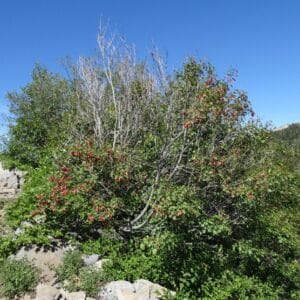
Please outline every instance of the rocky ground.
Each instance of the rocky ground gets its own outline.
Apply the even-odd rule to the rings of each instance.
[[[69,246],[58,245],[58,246],[51,249],[45,249],[34,246],[27,248],[23,247],[14,255],[10,258],[18,260],[26,257],[30,261],[40,270],[40,281],[33,293],[24,295],[20,300],[88,300],[159,300],[166,289],[159,285],[143,279],[138,280],[133,283],[126,281],[116,281],[110,282],[103,286],[99,286],[97,298],[93,298],[87,297],[85,291],[80,291],[71,293],[65,290],[62,283],[57,281],[53,267],[56,267],[61,264],[64,253],[73,248]],[[108,260],[105,259],[100,259],[98,255],[94,254],[92,255],[84,255],[82,256],[85,266],[95,268],[100,271],[104,263]]]
[[[40,281],[36,288],[32,293],[24,295],[22,298],[16,298],[13,300],[106,300],[156,300],[161,299],[160,295],[167,290],[159,285],[146,280],[140,279],[133,283],[126,281],[116,281],[110,282],[105,285],[98,288],[97,298],[93,298],[87,297],[85,291],[74,292],[70,293],[63,288],[63,283],[57,281],[53,267],[59,266],[62,262],[64,254],[73,247],[69,245],[63,245],[56,241],[51,248],[40,248],[34,245],[30,247],[23,247],[16,253],[9,258],[19,260],[26,257],[40,272]],[[0,162],[0,235],[6,234],[11,230],[5,225],[4,218],[5,206],[14,201],[21,190],[23,181],[24,173],[14,170],[4,170]],[[97,254],[86,256],[84,254],[82,258],[86,266],[101,270],[102,266],[106,259],[101,259]],[[13,233],[17,235],[21,232],[25,226],[33,226],[28,222],[23,222],[20,227]],[[0,300],[8,300],[1,297]]]

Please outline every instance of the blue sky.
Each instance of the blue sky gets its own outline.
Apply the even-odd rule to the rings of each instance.
[[[59,60],[67,55],[75,59],[80,55],[91,55],[96,47],[96,36],[100,18],[109,19],[113,27],[135,44],[139,54],[142,58],[154,42],[162,50],[168,54],[169,70],[179,67],[186,55],[195,55],[199,58],[208,60],[214,64],[219,74],[223,74],[230,68],[238,69],[239,76],[236,86],[247,91],[256,112],[265,121],[272,121],[275,126],[300,121],[300,1],[295,0],[135,0],[4,0],[0,2],[0,112],[6,111],[5,95],[7,91],[18,90],[30,80],[30,73],[35,63],[39,62],[53,71],[61,71]]]

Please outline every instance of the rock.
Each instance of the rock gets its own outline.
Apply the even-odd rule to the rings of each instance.
[[[25,294],[22,298],[22,300],[30,300],[34,299],[31,295],[27,294]]]
[[[101,271],[103,269],[103,265],[111,261],[110,259],[102,259],[97,261],[91,266],[94,267],[96,270]]]
[[[10,198],[15,198],[16,196],[19,192],[22,185],[24,181],[24,178],[25,172],[14,170],[4,170],[0,161],[0,197],[9,199]]]
[[[69,246],[65,247],[61,246],[58,246],[52,249],[44,248],[40,248],[36,246],[30,247],[23,247],[14,255],[10,257],[17,260],[23,259],[21,258],[26,258],[34,264],[41,272],[41,277],[43,278],[43,282],[52,282],[55,278],[55,272],[51,268],[51,266],[57,266],[61,264],[64,255],[68,250],[73,249]]]
[[[132,298],[134,296],[135,290],[134,285],[127,281],[120,280],[118,281],[114,281],[109,283],[102,287],[98,293],[98,297],[102,300],[126,300],[128,299],[123,297],[126,295]],[[130,299],[131,300],[129,297],[128,300]]]
[[[136,293],[136,300],[141,300],[145,299],[150,300],[156,300],[161,299],[161,295],[169,290],[163,287],[158,284],[153,283],[147,280],[141,279],[136,281],[133,283]]]
[[[86,300],[86,293],[82,291],[76,292],[69,292],[62,290],[61,289],[61,293],[62,299],[67,300]]]
[[[82,259],[85,265],[86,266],[90,266],[95,264],[99,259],[99,255],[95,254],[91,254],[93,255],[82,255]]]
[[[14,231],[14,235],[18,236],[22,234],[24,231],[25,230],[19,227]]]
[[[54,287],[47,285],[43,284],[39,284],[36,288],[36,299],[39,300],[57,300],[60,295],[60,291]]]
[[[117,281],[111,282],[107,284],[99,290],[98,297],[102,300],[158,300],[162,299],[162,295],[168,291],[167,289],[163,287],[158,284],[153,283],[147,280],[139,279],[133,285],[129,282],[125,281]],[[174,292],[169,292],[174,296]]]
[[[22,223],[21,221],[21,227],[25,228],[32,227],[33,227],[33,224],[27,221],[23,221]]]
[[[17,228],[14,232],[14,234],[18,236],[19,235],[23,233],[25,228],[32,227],[33,225],[29,222],[27,221],[23,221],[20,226],[20,227]]]
[[[44,223],[45,219],[46,221],[46,216],[44,215],[38,215],[33,218],[36,223],[39,224]]]
[[[54,279],[51,284],[51,286],[56,287],[54,288],[60,289],[64,287],[64,284],[61,282],[57,281],[57,279]]]

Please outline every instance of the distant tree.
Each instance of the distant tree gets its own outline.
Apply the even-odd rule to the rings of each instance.
[[[49,148],[58,144],[65,137],[66,131],[66,125],[70,120],[73,109],[70,104],[72,100],[72,93],[69,83],[59,75],[55,75],[37,64],[32,73],[32,82],[27,85],[18,92],[13,92],[6,94],[10,104],[9,110],[11,115],[9,130],[9,139],[7,143],[7,154],[23,164],[27,164],[35,167],[38,165],[41,158]]]
[[[290,125],[286,128],[281,130],[274,131],[273,130],[272,135],[275,141],[281,145],[281,151],[278,152],[283,152],[285,153],[280,155],[286,155],[288,154],[290,158],[289,164],[290,168],[300,171],[300,123],[295,123]]]
[[[299,150],[300,148],[300,123],[296,123],[289,125],[287,128],[273,132],[273,136],[274,136],[276,140],[285,142],[286,143],[290,145],[296,146]]]

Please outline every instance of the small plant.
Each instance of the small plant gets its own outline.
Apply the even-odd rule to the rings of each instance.
[[[92,267],[85,267],[82,258],[82,253],[77,250],[73,251],[68,251],[65,255],[63,259],[63,263],[59,267],[55,268],[56,274],[59,281],[63,282],[64,286],[67,290],[71,292],[80,290],[84,290],[89,297],[95,297],[97,293],[97,289],[103,281],[103,277],[102,272]]]
[[[0,296],[12,298],[16,296],[20,296],[29,291],[33,290],[37,283],[39,278],[38,270],[33,266],[26,259],[18,260],[8,260],[10,259],[4,261],[1,265],[0,274]]]
[[[84,265],[83,261],[81,257],[81,252],[77,250],[73,251],[69,250],[65,255],[63,259],[63,263],[55,269],[58,280],[62,282],[66,280],[70,280],[75,277],[76,277],[79,272],[79,271]]]
[[[78,278],[79,283],[78,284],[78,289],[81,290],[85,291],[89,297],[96,297],[99,286],[103,284],[104,280],[104,276],[103,276],[102,272],[92,267],[85,267],[80,270],[80,272]]]

